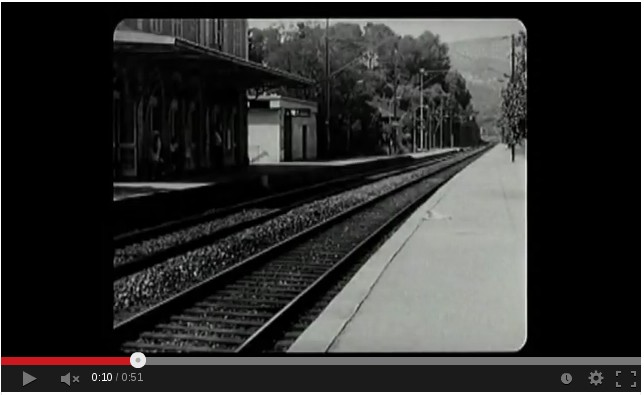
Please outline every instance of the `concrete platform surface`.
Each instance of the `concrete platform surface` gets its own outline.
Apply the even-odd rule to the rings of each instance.
[[[456,151],[460,148],[434,148],[436,149],[432,149],[425,151],[423,151],[412,153],[407,154],[415,159],[427,157],[447,152]]]
[[[230,182],[236,178],[251,177],[255,175],[273,174],[274,172],[283,173],[291,172],[299,169],[349,166],[362,163],[394,159],[398,156],[372,156],[350,159],[326,161],[290,162],[251,164],[245,169],[231,173],[207,175],[183,181],[113,182],[113,201],[117,201],[166,192],[199,188],[220,183]],[[432,156],[455,150],[451,148],[445,148],[407,155],[415,159]]]
[[[160,193],[172,191],[183,190],[202,187],[210,185],[209,183],[183,182],[113,182],[113,200],[116,201],[141,196],[150,195],[156,193]]]
[[[354,158],[333,160],[298,161],[271,163],[263,163],[250,166],[264,166],[268,167],[273,166],[291,166],[295,167],[304,166],[343,166],[360,163],[371,162],[382,160],[390,160],[397,156],[385,155],[378,156],[358,157]],[[440,149],[434,149],[422,152],[397,155],[402,157],[407,156],[417,159],[436,155],[447,152],[458,150],[458,148],[442,148]]]
[[[527,338],[526,161],[524,156],[518,156],[513,164],[510,155],[503,145],[497,145],[454,177],[425,202],[364,265],[355,276],[290,348],[289,352],[476,352],[516,351],[523,347]]]

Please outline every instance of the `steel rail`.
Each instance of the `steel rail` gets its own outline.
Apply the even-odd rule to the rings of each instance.
[[[365,210],[388,197],[394,196],[398,193],[470,159],[478,156],[488,149],[480,149],[468,153],[423,176],[399,186],[384,194],[377,196],[350,208],[297,234],[230,267],[152,307],[147,310],[133,316],[114,326],[114,340],[120,344],[139,333],[173,311],[182,307],[203,299],[217,289],[251,272],[279,254],[294,248],[295,246],[351,216]],[[240,351],[253,349],[270,334],[274,331],[278,322],[283,322],[291,313],[291,308],[298,306],[310,296],[299,296],[288,304],[288,308],[283,308],[239,347]],[[315,283],[307,288],[307,292],[311,292],[327,280],[317,279]],[[364,248],[364,242],[352,249],[352,254],[356,254],[360,248]],[[329,275],[340,267],[336,264],[333,271],[327,271]],[[347,262],[346,258],[340,262]],[[388,224],[394,223],[387,220]]]

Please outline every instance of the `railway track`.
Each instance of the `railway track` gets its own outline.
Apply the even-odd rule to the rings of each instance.
[[[435,170],[424,176],[406,183],[336,215],[218,273],[145,311],[117,324],[114,328],[119,347],[125,352],[140,351],[151,353],[243,353],[282,349],[302,331],[307,324],[301,314],[309,311],[308,316],[316,315],[342,285],[342,278],[349,278],[357,268],[356,264],[374,244],[398,224],[441,185],[482,153],[484,149],[459,155],[438,163]]]
[[[114,268],[113,275],[115,280],[119,279],[153,266],[168,259],[211,243],[234,233],[267,221],[309,202],[382,179],[400,174],[448,159],[453,153],[434,156],[408,166],[374,171],[369,171],[354,175],[247,202],[223,209],[218,209],[178,221],[174,221],[152,228],[116,237],[114,241]]]

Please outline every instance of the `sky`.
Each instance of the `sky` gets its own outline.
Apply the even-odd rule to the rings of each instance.
[[[364,26],[367,22],[384,23],[399,35],[407,35],[418,36],[426,30],[439,35],[442,42],[451,42],[476,38],[504,36],[514,34],[525,29],[518,19],[331,19],[330,24],[341,22],[357,23]],[[265,28],[275,23],[282,23],[286,24],[307,21],[316,21],[325,24],[325,19],[248,19],[249,27]]]

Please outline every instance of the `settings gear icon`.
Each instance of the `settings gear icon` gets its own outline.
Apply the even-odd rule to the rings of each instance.
[[[591,372],[589,377],[590,383],[591,384],[596,386],[602,384],[603,378],[602,373],[596,370],[593,372]]]

